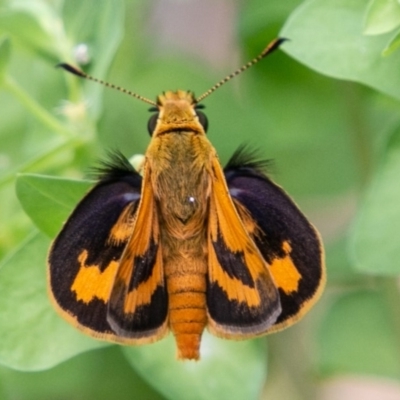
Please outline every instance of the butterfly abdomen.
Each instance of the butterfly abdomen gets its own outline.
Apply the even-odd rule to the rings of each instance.
[[[168,295],[169,313],[169,326],[177,341],[178,354],[178,358],[183,359],[198,359],[201,335],[207,323],[206,302],[206,276],[207,266],[205,256],[197,255],[197,257],[185,251],[173,257],[168,257],[168,261],[165,265],[165,270]],[[186,248],[188,243],[184,243]]]

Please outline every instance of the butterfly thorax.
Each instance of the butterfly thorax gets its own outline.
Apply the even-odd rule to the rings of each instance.
[[[215,155],[215,151],[209,142],[194,110],[195,103],[191,92],[178,91],[176,92],[167,92],[159,97],[157,101],[161,104],[158,122],[147,152],[147,158],[148,166],[151,171],[151,178],[153,189],[163,226],[172,236],[182,240],[199,234],[203,230],[211,187],[211,179],[210,174],[211,158]]]
[[[185,239],[199,233],[198,230],[203,228],[206,215],[210,190],[209,161],[209,149],[205,149],[209,143],[206,138],[197,136],[190,132],[180,132],[166,135],[158,140],[158,157],[151,162],[153,188],[160,216],[163,220],[165,229],[172,235],[180,239]]]

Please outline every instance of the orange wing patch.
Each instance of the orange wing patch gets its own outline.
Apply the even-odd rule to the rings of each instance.
[[[124,209],[119,218],[112,228],[108,239],[109,243],[114,244],[119,244],[128,240],[132,234],[134,223],[134,210],[135,204],[131,203]]]
[[[124,311],[126,314],[131,313],[135,313],[138,307],[145,305],[150,304],[152,295],[160,284],[163,284],[163,271],[162,256],[161,247],[159,247],[157,252],[156,259],[154,265],[152,269],[152,273],[148,279],[142,282],[133,290],[127,293],[124,305]]]
[[[86,265],[88,254],[87,250],[83,250],[78,259],[80,266],[80,268],[71,288],[76,294],[76,299],[88,303],[96,297],[102,301],[107,302],[109,297],[114,280],[114,278],[118,265],[118,261],[111,261],[104,271],[101,271],[97,265]]]
[[[272,262],[270,266],[270,271],[272,275],[277,286],[283,290],[287,294],[298,291],[299,283],[302,277],[298,270],[294,264],[292,258],[290,257],[291,247],[289,243],[285,241],[282,246],[284,251],[286,255],[282,258],[275,258]]]
[[[251,307],[258,307],[261,301],[259,293],[254,288],[244,285],[240,279],[230,277],[223,268],[219,262],[215,251],[212,245],[210,245],[209,263],[210,276],[209,278],[211,282],[218,282],[219,286],[224,290],[229,301],[236,301],[244,303]]]

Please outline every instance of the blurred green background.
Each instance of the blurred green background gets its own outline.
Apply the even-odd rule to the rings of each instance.
[[[0,0],[0,259],[0,399],[222,399],[344,400],[400,398],[400,300],[398,276],[400,272],[400,70],[400,1],[392,0],[235,1],[231,0],[46,0]],[[242,342],[223,341],[205,334],[200,362],[177,363],[172,338],[145,347],[123,347],[96,341],[74,330],[55,313],[46,294],[46,253],[52,238],[90,184],[86,179],[88,170],[110,149],[121,149],[126,156],[144,152],[149,141],[147,130],[148,106],[125,95],[79,79],[53,67],[62,60],[73,63],[93,75],[152,99],[163,90],[190,89],[199,95],[229,73],[259,53],[277,35],[291,39],[280,50],[216,92],[204,102],[210,125],[208,136],[216,148],[223,164],[240,144],[249,143],[259,148],[265,158],[273,159],[272,177],[290,193],[322,234],[326,248],[328,283],[322,299],[301,322],[285,331],[260,339]]]

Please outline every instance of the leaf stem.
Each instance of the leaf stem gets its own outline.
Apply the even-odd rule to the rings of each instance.
[[[62,142],[51,149],[47,149],[42,153],[30,160],[23,164],[19,166],[14,170],[6,174],[0,178],[0,187],[7,184],[11,182],[15,179],[15,174],[22,172],[30,171],[35,168],[37,168],[43,164],[47,163],[47,161],[63,151],[70,149],[78,148],[84,145],[88,140],[85,140],[80,137],[77,137],[70,139],[66,142]]]
[[[359,89],[356,84],[350,83],[346,83],[342,86],[344,91],[345,103],[351,131],[354,151],[358,162],[361,184],[362,189],[369,181],[372,170],[372,151],[368,131],[368,127],[363,116],[363,113],[360,106],[360,101],[361,101]]]
[[[397,279],[393,277],[388,277],[386,278],[382,278],[383,282],[384,294],[390,314],[393,325],[395,332],[397,338],[400,338],[400,314],[398,306],[400,302],[400,290]],[[399,349],[400,354],[400,341],[397,342]]]
[[[69,139],[73,138],[76,135],[67,129],[54,117],[45,109],[41,106],[8,75],[4,81],[4,87],[14,95],[35,117],[51,130],[54,131],[64,138]]]

